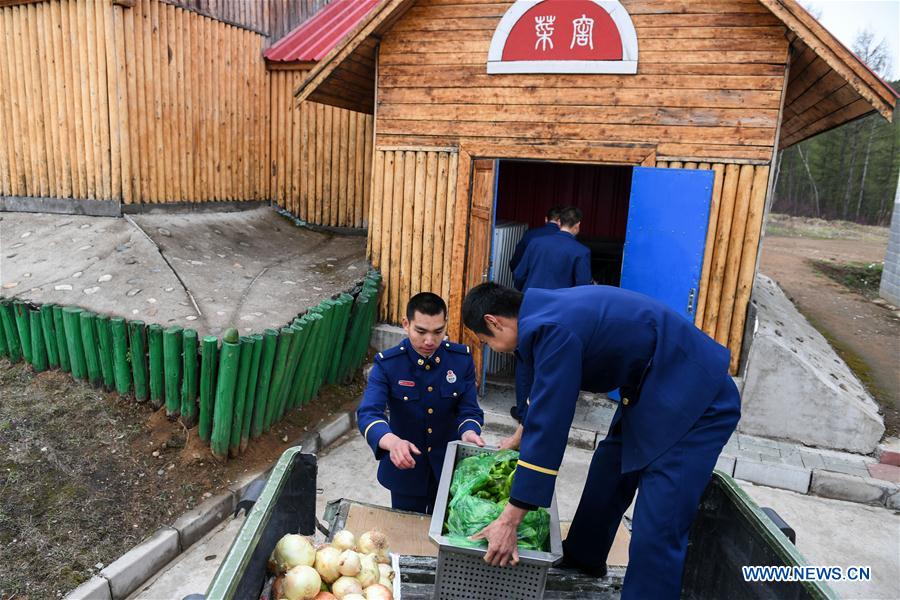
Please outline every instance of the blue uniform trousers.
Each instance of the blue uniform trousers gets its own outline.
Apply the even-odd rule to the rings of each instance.
[[[599,444],[594,454],[582,495],[567,538],[563,545],[566,556],[575,564],[591,570],[604,566],[622,516],[632,502],[636,490],[640,490],[634,512],[628,564],[621,599],[626,600],[664,600],[680,598],[681,584],[689,534],[701,498],[721,450],[735,429],[740,415],[738,391],[729,376],[712,403],[685,436],[643,469],[622,474],[622,443],[620,423],[615,422],[607,438]]]
[[[424,496],[417,496],[401,494],[391,491],[391,500],[393,509],[432,515],[436,498],[438,487],[438,482],[431,470],[429,469],[428,494]]]

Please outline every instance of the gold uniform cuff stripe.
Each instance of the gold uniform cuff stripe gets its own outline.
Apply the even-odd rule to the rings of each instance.
[[[368,431],[376,424],[379,423],[384,423],[388,425],[387,421],[383,420],[376,420],[369,424],[364,431],[364,438],[368,439],[367,438]]]
[[[459,425],[458,430],[459,431],[465,423],[470,422],[471,422],[477,425],[479,429],[479,431],[481,431],[483,427],[481,423],[474,419],[466,419]]]
[[[549,475],[554,476],[558,475],[558,470],[549,469],[542,467],[526,462],[522,460],[518,460],[517,463],[518,465],[541,473]]]

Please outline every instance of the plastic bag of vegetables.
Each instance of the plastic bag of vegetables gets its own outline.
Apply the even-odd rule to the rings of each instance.
[[[484,540],[472,541],[467,538],[481,530],[500,515],[508,501],[518,458],[518,452],[506,450],[500,452],[469,457],[461,461],[455,468],[450,487],[451,498],[445,525],[447,535],[455,544],[472,547],[485,546]],[[527,513],[517,531],[520,548],[543,551],[547,550],[550,524],[549,514],[544,508]]]

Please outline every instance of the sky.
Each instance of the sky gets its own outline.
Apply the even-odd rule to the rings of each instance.
[[[821,12],[820,22],[846,46],[852,49],[854,39],[859,31],[869,28],[875,33],[876,42],[882,39],[886,41],[891,57],[891,68],[887,79],[894,80],[900,79],[900,0],[801,0],[801,4],[812,12]]]

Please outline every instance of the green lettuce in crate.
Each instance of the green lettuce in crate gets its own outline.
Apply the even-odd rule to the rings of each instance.
[[[472,456],[461,461],[454,470],[450,488],[450,496],[445,527],[448,536],[454,544],[470,547],[485,546],[484,540],[473,541],[468,538],[487,526],[501,514],[508,501],[519,453],[509,449],[495,453]],[[543,551],[547,550],[549,535],[549,513],[542,507],[525,515],[517,531],[520,548]]]

